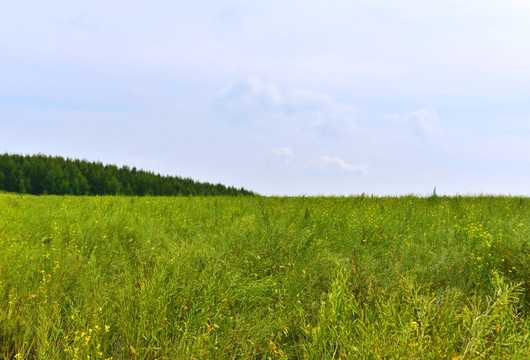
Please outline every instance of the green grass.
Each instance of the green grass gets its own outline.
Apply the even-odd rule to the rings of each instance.
[[[403,197],[389,198],[363,197],[331,198],[193,197],[189,198],[32,196],[0,193],[0,358],[11,359],[188,359],[481,359],[530,359],[529,281],[530,277],[530,199],[506,197]]]

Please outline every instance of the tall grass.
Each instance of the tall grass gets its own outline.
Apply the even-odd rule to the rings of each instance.
[[[0,193],[0,358],[35,359],[208,359],[329,358],[358,359],[530,359],[529,281],[530,277],[530,199],[505,197],[413,197],[261,198],[196,198],[25,196]]]

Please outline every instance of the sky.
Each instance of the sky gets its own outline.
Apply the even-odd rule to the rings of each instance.
[[[406,0],[398,1],[382,0],[272,0],[260,2],[230,0],[60,1],[20,0],[0,3],[0,152],[55,155],[136,167],[160,173],[246,188],[265,195],[346,195],[366,193],[379,195],[430,194],[436,186],[437,194],[493,194],[530,195],[530,3],[526,0]]]

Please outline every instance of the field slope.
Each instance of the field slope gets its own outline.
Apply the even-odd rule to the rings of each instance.
[[[85,197],[0,194],[0,358],[13,359],[283,359],[529,359],[530,355],[529,281],[530,277],[530,200],[524,198],[494,197],[371,198],[367,197],[323,198],[203,197]]]

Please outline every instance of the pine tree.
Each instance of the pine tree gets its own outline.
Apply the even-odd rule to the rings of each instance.
[[[26,193],[26,188],[24,178],[21,177],[19,180],[18,187],[18,192],[22,193]]]

